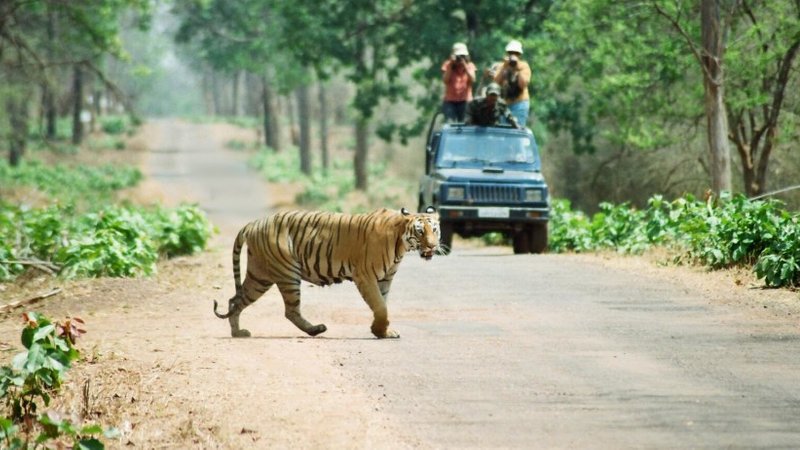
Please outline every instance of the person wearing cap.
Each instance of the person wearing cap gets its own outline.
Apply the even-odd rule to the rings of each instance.
[[[476,68],[470,58],[467,46],[463,43],[454,43],[450,57],[442,65],[443,80],[445,87],[442,109],[443,114],[448,122],[463,122],[467,103],[472,99],[472,87],[476,78]]]
[[[482,126],[496,126],[501,124],[504,120],[517,128],[522,128],[505,103],[500,97],[501,92],[501,88],[497,83],[491,82],[486,88],[485,97],[478,98],[469,102],[466,109],[465,122],[467,124]]]
[[[511,40],[505,48],[506,55],[502,63],[497,69],[494,76],[494,81],[501,86],[501,95],[519,124],[526,126],[530,105],[528,85],[531,78],[531,69],[527,62],[522,60],[523,51],[521,42],[517,40]]]

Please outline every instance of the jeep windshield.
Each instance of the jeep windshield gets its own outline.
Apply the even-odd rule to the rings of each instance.
[[[441,168],[479,168],[487,166],[496,166],[514,170],[538,170],[539,166],[533,140],[529,135],[517,133],[462,132],[464,133],[450,133],[442,136],[442,141],[437,152],[436,167]]]

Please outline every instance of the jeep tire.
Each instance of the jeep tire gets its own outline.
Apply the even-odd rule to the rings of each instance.
[[[538,254],[546,251],[548,243],[548,226],[547,222],[534,224],[529,230],[528,252]]]
[[[513,243],[513,250],[514,254],[524,254],[529,253],[529,242],[531,234],[528,229],[524,229],[519,231],[514,234],[512,239]]]

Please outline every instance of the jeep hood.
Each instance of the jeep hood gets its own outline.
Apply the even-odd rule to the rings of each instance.
[[[443,181],[456,182],[489,183],[523,183],[540,184],[544,182],[543,176],[540,172],[536,172],[505,169],[503,172],[485,172],[479,168],[449,168],[443,169],[441,168],[437,170],[436,177]]]

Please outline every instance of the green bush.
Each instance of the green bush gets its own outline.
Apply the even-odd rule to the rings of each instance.
[[[5,413],[0,416],[0,447],[9,449],[52,448],[104,449],[104,445],[96,436],[102,434],[110,438],[119,435],[115,429],[104,430],[99,425],[77,426],[53,411],[41,413],[42,408],[49,406],[52,396],[57,393],[63,382],[66,372],[81,355],[75,347],[75,340],[85,332],[82,328],[84,322],[79,318],[72,318],[62,322],[55,322],[37,313],[25,313],[23,317],[25,325],[21,334],[21,341],[26,350],[14,357],[11,364],[0,367],[0,397],[3,401]]]
[[[37,260],[57,266],[61,277],[128,277],[154,274],[159,256],[169,257],[196,253],[204,249],[213,230],[204,213],[195,205],[183,205],[173,209],[106,206],[92,212],[78,214],[70,206],[54,206],[38,209],[26,209],[0,204],[0,280],[11,280],[24,271],[25,265],[20,263],[29,260]]]
[[[102,116],[99,118],[100,126],[104,133],[112,135],[120,135],[126,133],[129,127],[127,119],[125,116],[110,115],[108,116]]]
[[[152,220],[157,226],[157,232],[156,241],[159,245],[158,250],[161,255],[168,257],[193,254],[202,251],[206,246],[212,232],[212,227],[204,213],[195,205],[182,205],[174,209],[157,209],[152,216]]]
[[[62,267],[60,274],[68,278],[109,276],[114,277],[130,277],[153,274],[155,270],[155,264],[158,259],[157,245],[154,238],[151,226],[138,211],[112,207],[108,207],[97,213],[91,213],[80,218],[77,222],[71,238],[66,239],[66,243],[53,255],[53,262]]]
[[[24,161],[17,167],[11,167],[6,160],[0,160],[0,184],[11,188],[24,186],[33,188],[46,194],[56,201],[68,203],[88,203],[92,204],[108,202],[115,191],[136,185],[142,178],[141,172],[135,167],[122,167],[111,165],[105,165],[94,167],[79,166],[71,167],[61,165],[49,166],[34,160],[30,161]]]
[[[549,248],[553,252],[574,251],[592,251],[608,249],[626,253],[640,253],[655,245],[670,247],[678,253],[676,260],[694,261],[714,269],[738,266],[752,267],[759,278],[763,278],[768,286],[794,286],[800,283],[800,233],[798,229],[798,216],[785,210],[781,201],[752,201],[741,195],[726,195],[716,201],[701,202],[691,195],[668,202],[658,195],[649,200],[647,209],[638,211],[625,205],[601,204],[599,212],[590,219],[579,211],[572,211],[569,202],[562,200],[553,201]]]

